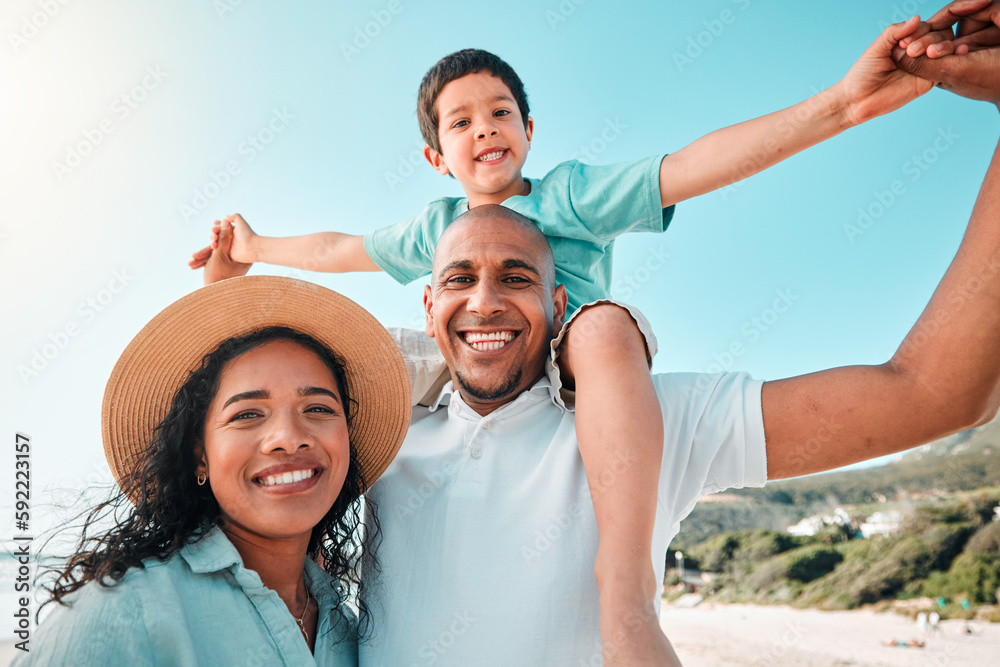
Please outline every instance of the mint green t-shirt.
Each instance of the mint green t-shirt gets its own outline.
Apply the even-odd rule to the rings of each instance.
[[[245,568],[237,550],[219,528],[214,528],[195,543],[187,546],[166,561],[146,561],[143,568],[131,568],[119,584],[107,588],[91,581],[71,597],[69,607],[53,603],[52,613],[45,617],[30,639],[28,654],[19,652],[11,667],[31,665],[97,667],[138,667],[204,665],[227,665],[357,667],[356,619],[352,611],[341,613],[344,607],[330,577],[315,563],[307,558],[304,571],[307,587],[319,606],[315,652],[311,653],[296,622],[276,592],[264,586],[256,572]]]
[[[565,285],[571,313],[587,302],[609,296],[611,285],[612,253],[615,237],[627,232],[663,232],[673,215],[673,207],[661,208],[659,172],[663,154],[632,162],[607,165],[589,165],[573,160],[559,164],[542,179],[530,179],[531,191],[528,195],[511,197],[502,204],[532,220],[548,238],[554,255],[557,283]],[[469,208],[467,198],[442,198],[430,202],[421,214],[367,234],[364,238],[365,249],[372,260],[383,270],[399,282],[405,284],[429,274],[432,268],[434,249],[444,228]]]

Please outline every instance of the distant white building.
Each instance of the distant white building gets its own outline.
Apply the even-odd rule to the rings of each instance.
[[[874,512],[865,522],[861,524],[860,529],[864,538],[869,538],[876,534],[888,537],[898,532],[902,523],[902,513],[896,510],[885,512]]]
[[[1000,521],[1000,505],[999,505],[994,508],[993,513],[994,511],[993,521]]]
[[[788,533],[798,536],[813,536],[826,525],[848,525],[850,522],[850,518],[847,512],[843,509],[838,507],[834,511],[832,515],[814,515],[803,519],[795,525],[791,526],[786,529]]]

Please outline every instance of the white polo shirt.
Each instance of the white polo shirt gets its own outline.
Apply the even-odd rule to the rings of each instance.
[[[564,409],[547,377],[485,418],[469,408],[449,383],[431,407],[416,406],[407,437],[396,459],[368,493],[377,504],[382,533],[378,555],[382,572],[363,574],[378,597],[373,614],[374,637],[360,645],[360,665],[588,665],[601,663],[598,596],[593,570],[598,540],[595,516],[576,437],[574,412]],[[714,375],[670,374],[652,376],[663,410],[665,439],[652,558],[658,581],[664,576],[666,549],[700,496],[732,487],[761,486],[766,482],[766,457],[760,399],[761,383],[742,373]]]

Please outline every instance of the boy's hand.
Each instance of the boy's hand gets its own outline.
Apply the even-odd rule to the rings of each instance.
[[[254,253],[254,246],[257,236],[239,213],[227,216],[223,221],[231,226],[233,234],[231,247],[229,253],[232,260],[241,263],[252,263],[256,261]],[[216,248],[220,240],[220,232],[221,224],[218,220],[214,222],[212,232],[212,248]]]
[[[848,123],[856,125],[894,110],[929,91],[934,82],[920,78],[899,67],[893,57],[893,51],[901,39],[916,35],[930,43],[951,39],[950,27],[943,33],[932,33],[930,24],[921,24],[918,17],[913,17],[905,22],[889,26],[863,54],[839,84],[842,90],[844,111]]]
[[[233,214],[226,217],[224,222],[231,227],[232,234],[230,234],[232,243],[228,252],[230,262],[253,264],[255,260],[252,252],[252,248],[257,236],[245,221],[240,214]],[[211,245],[192,253],[192,258],[188,263],[190,268],[197,269],[205,267],[215,248],[219,245],[221,224],[217,219],[213,224],[211,232]]]
[[[215,222],[213,230],[213,249],[205,264],[204,284],[208,285],[221,280],[245,275],[253,263],[240,262],[235,260],[231,254],[234,243],[234,233],[231,219],[235,216],[231,216],[223,223]]]
[[[940,87],[968,98],[987,101],[1000,107],[1000,3],[981,0],[960,0],[950,4],[932,17],[927,23],[932,27],[944,26],[949,29],[956,21],[958,38],[950,41],[934,42],[923,37],[904,40],[899,44],[907,50],[897,49],[894,54],[900,67],[914,74],[936,82]]]

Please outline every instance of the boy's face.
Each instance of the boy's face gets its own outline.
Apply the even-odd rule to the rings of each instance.
[[[445,85],[437,99],[439,121],[438,132],[441,154],[425,146],[425,157],[441,175],[451,173],[461,184],[472,206],[484,203],[499,203],[510,196],[524,194],[521,170],[530,147],[532,124],[530,117],[526,126],[510,90],[499,78],[484,72],[464,76]]]

